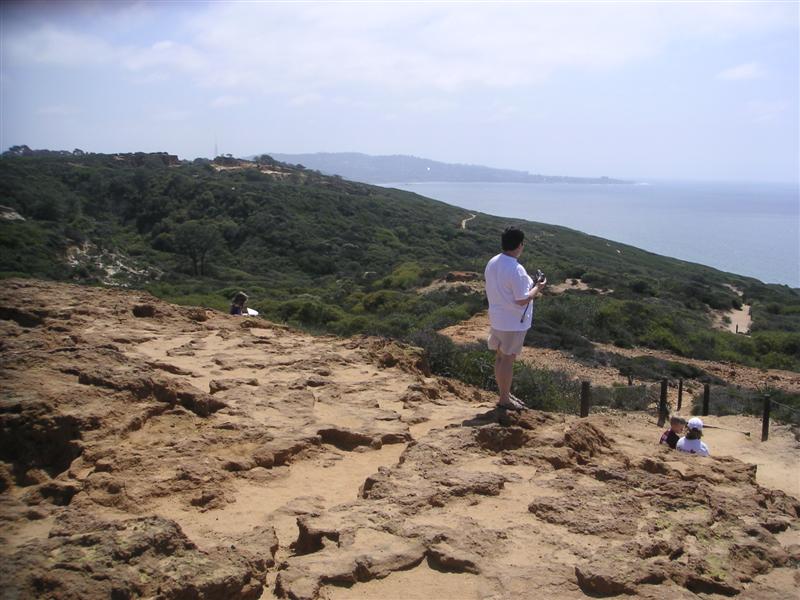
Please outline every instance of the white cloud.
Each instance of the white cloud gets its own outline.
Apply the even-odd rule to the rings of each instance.
[[[75,32],[47,25],[31,31],[5,33],[5,44],[9,62],[51,64],[60,66],[79,67],[110,63],[117,58],[120,51],[111,44],[98,37]]]
[[[135,71],[141,71],[157,69],[163,69],[187,72],[197,72],[209,67],[209,57],[202,54],[189,45],[168,40],[164,40],[155,43],[148,47],[136,50],[129,50],[125,52],[123,62],[128,69]]]
[[[189,75],[198,85],[228,91],[231,97],[255,92],[284,94],[295,105],[312,102],[324,92],[341,85],[383,88],[389,91],[408,90],[418,97],[419,90],[450,93],[473,87],[507,88],[537,84],[564,70],[608,70],[643,61],[688,38],[712,40],[791,26],[794,7],[775,3],[563,3],[485,4],[413,3],[211,3],[190,14],[162,9],[161,19],[178,19],[170,29],[172,38],[148,45],[116,44],[114,32],[89,34],[49,25],[37,29],[11,28],[5,41],[11,63],[46,63],[66,66],[119,65],[142,81],[160,80],[174,74]],[[718,74],[725,79],[754,77],[761,73],[757,63],[747,63]],[[134,5],[139,19],[155,19],[152,5]]]
[[[430,88],[451,93],[474,85],[501,88],[540,83],[561,69],[608,70],[643,60],[664,51],[669,45],[693,37],[711,40],[786,26],[788,6],[735,4],[676,5],[659,3],[641,4],[429,4],[389,3],[264,4],[222,3],[212,5],[208,11],[194,15],[188,26],[197,50],[216,57],[218,66],[201,77],[206,84],[254,87],[270,92],[285,92],[295,96],[342,84],[376,86],[391,90]]]
[[[241,105],[246,103],[247,99],[243,97],[239,96],[227,95],[223,95],[214,99],[211,103],[211,107],[216,108],[223,108]]]
[[[762,66],[756,62],[747,62],[723,70],[716,75],[718,79],[733,81],[758,79],[764,77],[766,73]]]

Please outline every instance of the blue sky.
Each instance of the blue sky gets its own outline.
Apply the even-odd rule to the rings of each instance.
[[[799,6],[797,2],[535,2],[522,3],[394,2],[372,3],[162,2],[72,3],[2,3],[0,145],[97,151],[168,151],[186,158],[212,155],[216,137],[220,151],[240,156],[264,152],[358,151],[374,154],[411,154],[439,160],[523,169],[535,173],[668,179],[798,181]]]

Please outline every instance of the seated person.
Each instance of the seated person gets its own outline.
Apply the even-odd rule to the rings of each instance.
[[[230,315],[247,315],[246,305],[248,297],[244,292],[240,291],[233,297],[232,302],[230,309]]]
[[[684,418],[677,416],[673,416],[670,420],[670,428],[662,434],[659,443],[668,445],[671,449],[675,449],[681,435],[684,431],[686,421]]]
[[[709,456],[709,451],[705,443],[701,441],[703,425],[702,419],[694,417],[687,422],[688,433],[678,441],[676,448],[677,450],[703,456]]]

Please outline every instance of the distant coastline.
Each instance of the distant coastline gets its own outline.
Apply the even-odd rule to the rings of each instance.
[[[299,164],[327,175],[337,175],[347,179],[369,183],[385,185],[392,182],[417,183],[540,183],[591,184],[633,184],[634,182],[604,176],[594,177],[577,177],[573,176],[533,174],[526,171],[494,168],[479,165],[447,163],[406,155],[375,156],[359,153],[321,153],[299,154],[270,153],[271,157],[284,163]]]

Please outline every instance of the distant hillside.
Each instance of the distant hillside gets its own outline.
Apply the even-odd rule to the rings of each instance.
[[[289,154],[276,153],[271,155],[276,159],[291,164],[300,164],[328,175],[338,175],[350,180],[372,183],[449,181],[447,182],[493,182],[546,183],[603,184],[616,184],[631,183],[622,180],[600,177],[590,178],[533,174],[523,171],[500,169],[476,165],[446,163],[405,155],[375,156],[359,153],[335,153]]]
[[[271,319],[344,335],[361,332],[404,338],[424,330],[438,330],[484,310],[486,297],[469,286],[438,287],[429,285],[452,271],[482,271],[487,259],[498,251],[500,233],[512,220],[479,213],[465,224],[468,211],[409,192],[345,180],[261,156],[256,162],[224,157],[176,163],[168,154],[52,154],[5,156],[0,161],[0,277],[26,276],[144,288],[167,300],[226,310],[232,294],[241,289],[251,294],[251,306]],[[698,358],[741,362],[758,367],[800,369],[800,292],[662,256],[555,225],[517,221],[527,234],[522,261],[530,271],[542,268],[552,284],[579,278],[589,286],[546,297],[536,308],[536,324],[527,343],[570,350],[583,356],[593,353],[589,340],[622,346],[643,345]],[[752,305],[752,336],[743,336],[716,329],[713,322],[719,312]]]

